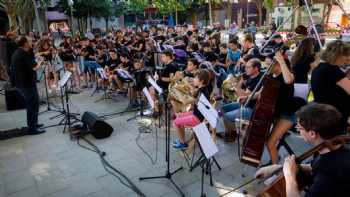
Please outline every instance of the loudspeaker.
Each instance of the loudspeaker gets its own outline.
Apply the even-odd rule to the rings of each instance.
[[[88,111],[84,113],[82,117],[82,122],[96,139],[101,139],[109,137],[112,133],[114,129],[107,123],[102,120],[99,119],[97,115],[91,112]]]
[[[8,86],[6,86],[5,89],[5,96],[6,106],[7,110],[15,110],[24,109],[25,107],[25,102],[23,94],[16,88]]]

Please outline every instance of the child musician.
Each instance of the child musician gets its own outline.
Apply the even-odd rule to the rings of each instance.
[[[174,127],[176,128],[179,139],[174,141],[173,143],[173,147],[177,149],[184,150],[188,147],[188,146],[185,140],[185,127],[193,127],[201,123],[204,119],[203,115],[202,115],[198,109],[197,105],[195,103],[194,108],[194,110],[189,112],[181,113],[177,113],[174,122]],[[210,97],[208,89],[209,79],[210,75],[208,70],[204,69],[202,69],[196,74],[194,82],[195,86],[199,89],[198,90],[196,98],[198,102],[199,96],[202,94],[209,100]]]

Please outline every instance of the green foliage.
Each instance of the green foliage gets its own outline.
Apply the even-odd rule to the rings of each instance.
[[[184,5],[179,1],[177,0],[154,0],[153,2],[155,7],[157,7],[159,9],[160,13],[165,15],[173,13],[177,11],[184,11],[185,9]]]
[[[274,0],[264,0],[263,3],[263,7],[265,7],[268,11],[272,12],[274,8]]]
[[[127,0],[126,4],[129,12],[136,15],[143,14],[145,8],[146,8],[151,5],[149,5],[149,0]]]

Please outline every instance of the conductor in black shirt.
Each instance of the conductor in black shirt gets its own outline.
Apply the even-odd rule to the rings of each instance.
[[[36,85],[36,70],[40,69],[41,62],[38,64],[35,60],[34,54],[32,50],[32,42],[28,37],[22,36],[16,41],[19,47],[13,54],[11,59],[12,65],[14,71],[15,85],[24,95],[27,113],[28,134],[33,135],[43,133],[46,131],[38,128],[44,125],[38,125],[39,99],[38,91]]]
[[[348,191],[350,187],[350,151],[347,147],[340,145],[336,145],[331,148],[327,146],[317,152],[319,153],[310,164],[303,164],[297,165],[295,159],[294,155],[286,158],[283,165],[283,172],[286,183],[286,197],[298,197],[302,196],[298,187],[301,186],[297,181],[297,172],[300,171],[304,172],[302,177],[305,181],[309,174],[311,179],[304,197],[333,197],[349,196]],[[312,103],[303,107],[296,113],[297,119],[297,128],[304,140],[309,143],[315,146],[319,145],[327,140],[331,140],[334,139],[342,128],[341,119],[341,115],[334,106],[324,104]],[[257,177],[266,177],[270,175],[276,170],[282,168],[282,165],[275,164],[270,166],[265,167],[258,170],[255,175]]]

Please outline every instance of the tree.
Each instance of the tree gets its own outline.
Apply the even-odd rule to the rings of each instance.
[[[14,26],[23,28],[22,31],[27,33],[32,27],[32,25],[34,17],[34,5],[32,0],[0,0],[0,4],[4,7],[9,16],[10,20],[10,26]],[[49,0],[40,0],[36,3],[38,7],[43,8],[49,5],[50,5],[51,1]],[[20,24],[17,23],[17,19],[18,20]]]
[[[158,8],[160,13],[164,16],[165,15],[170,15],[174,13],[175,13],[175,17],[176,25],[178,22],[178,12],[180,11],[184,11],[185,9],[184,5],[180,3],[183,3],[177,0],[154,0],[154,6]]]
[[[266,15],[268,16],[266,16],[268,23],[269,23],[273,22],[271,21],[272,17],[272,14],[274,10],[274,0],[264,0],[263,2],[263,6],[266,10]]]

